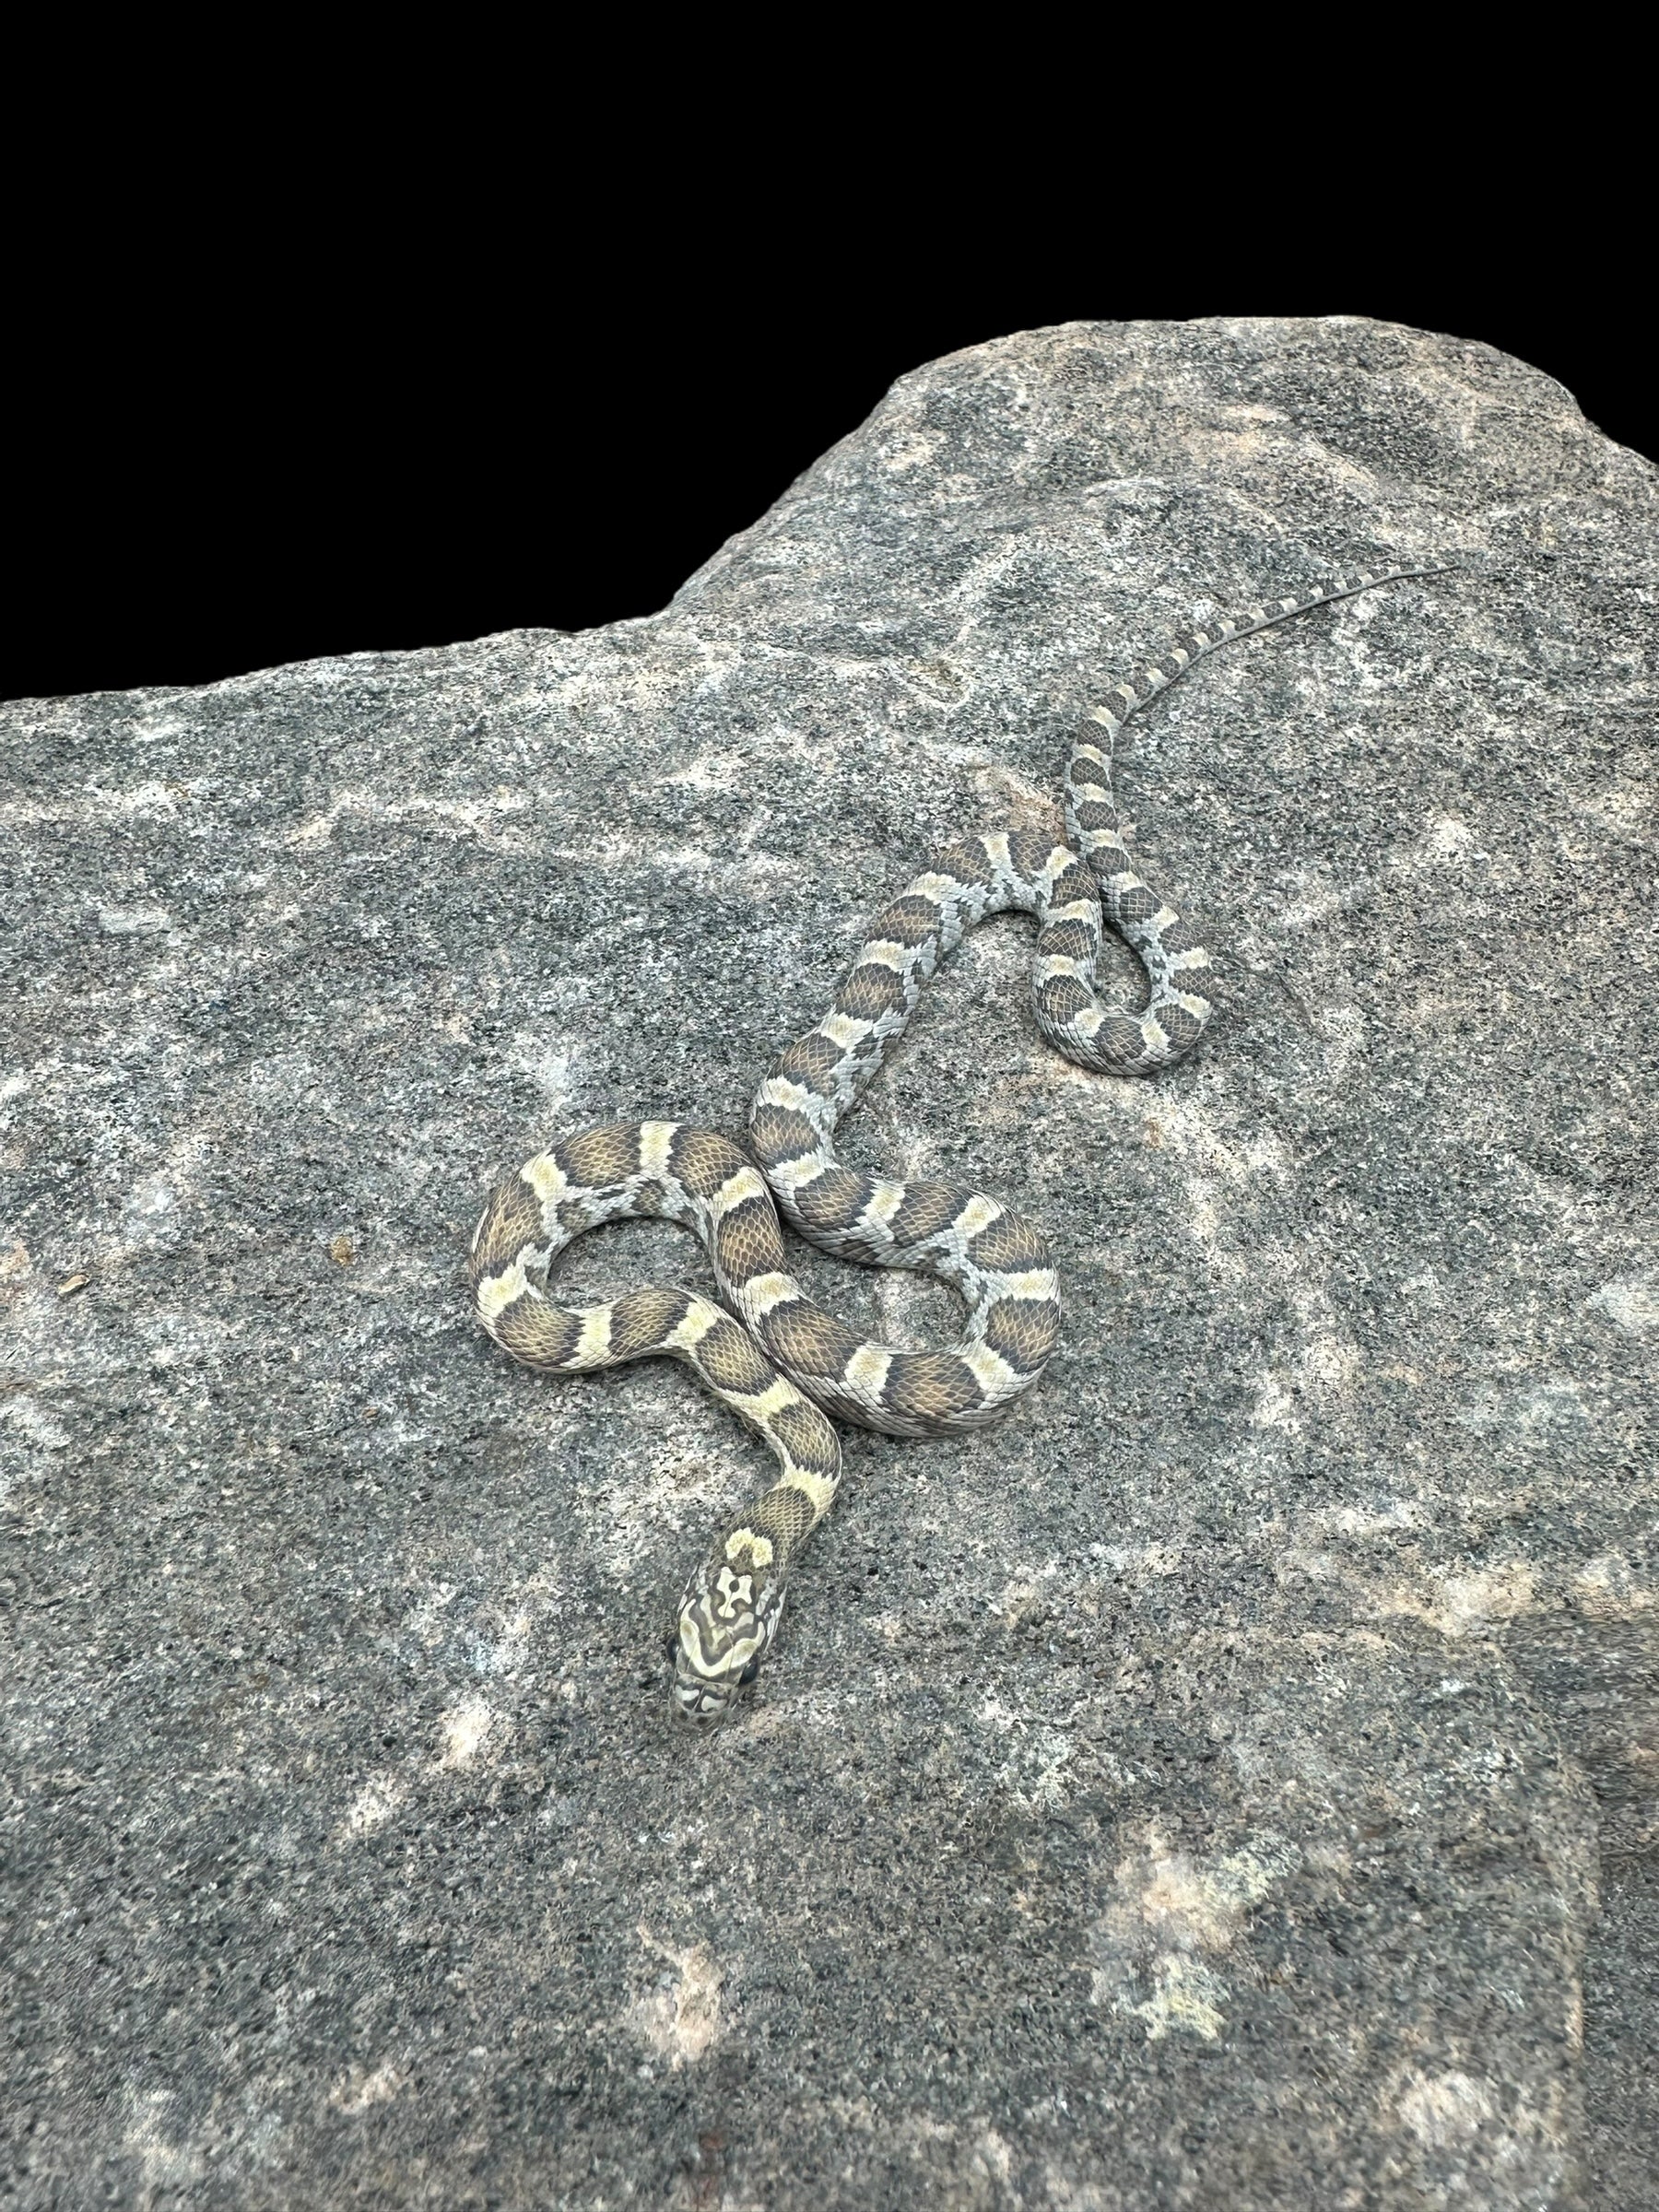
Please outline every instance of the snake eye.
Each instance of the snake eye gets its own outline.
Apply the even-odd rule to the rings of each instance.
[[[738,1687],[747,1687],[752,1684],[758,1677],[760,1663],[758,1655],[748,1663],[738,1677]]]

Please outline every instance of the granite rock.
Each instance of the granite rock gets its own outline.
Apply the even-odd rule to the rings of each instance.
[[[1653,1567],[1653,627],[1659,488],[1544,375],[1478,345],[1342,318],[1072,326],[1005,339],[922,369],[651,619],[280,668],[205,688],[22,703],[4,717],[8,944],[0,1277],[11,1331],[4,1436],[6,2177],[18,2206],[766,2207],[1561,2206],[1645,2202],[1630,2054],[1654,2024],[1651,1888],[1659,1839],[1659,1620]],[[1025,927],[989,924],[955,958],[844,1141],[853,1160],[967,1176],[1046,1226],[1067,1301],[1064,1350],[1033,1396],[981,1436],[926,1445],[849,1435],[849,1475],[754,1704],[711,1742],[672,1725],[659,1644],[685,1566],[720,1514],[768,1477],[759,1446],[665,1364],[559,1383],[514,1369],[470,1323],[462,1253],[490,1180],[558,1134],[606,1118],[687,1117],[735,1132],[777,1049],[817,1018],[868,916],[948,830],[1049,821],[1076,715],[1188,618],[1406,557],[1448,565],[1219,655],[1147,718],[1119,780],[1143,864],[1206,927],[1220,1008],[1200,1053],[1154,1083],[1089,1078],[1043,1050],[1025,1009]],[[802,1271],[836,1309],[907,1343],[950,1326],[945,1293],[802,1255]],[[696,1245],[664,1225],[628,1225],[577,1248],[571,1282],[709,1281]]]

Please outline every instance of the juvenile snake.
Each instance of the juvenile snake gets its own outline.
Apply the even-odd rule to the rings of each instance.
[[[1061,1304],[1042,1235],[1014,1210],[958,1182],[886,1180],[839,1164],[833,1134],[904,1029],[938,959],[985,915],[1016,908],[1037,918],[1031,997],[1039,1029],[1067,1059],[1099,1073],[1138,1077],[1168,1066],[1195,1046],[1212,1009],[1200,989],[1209,957],[1131,865],[1111,791],[1112,751],[1124,722],[1211,651],[1324,605],[1434,570],[1403,569],[1347,581],[1182,637],[1133,685],[1121,683],[1084,723],[1065,771],[1065,845],[1020,830],[958,839],[880,914],[823,1019],[784,1052],[750,1109],[750,1152],[709,1128],[659,1122],[594,1128],[538,1155],[493,1191],[472,1242],[469,1266],[477,1316],[495,1341],[526,1365],[568,1375],[653,1355],[678,1358],[766,1441],[781,1464],[782,1478],[724,1529],[685,1585],[674,1642],[676,1710],[693,1721],[719,1720],[755,1676],[776,1633],[789,1577],[803,1542],[833,1501],[841,1463],[830,1415],[886,1434],[939,1438],[993,1419],[1040,1376],[1058,1340]],[[863,1340],[807,1296],[787,1268],[778,1214],[825,1252],[869,1265],[923,1270],[954,1285],[969,1309],[964,1336],[950,1351],[910,1352]],[[712,1262],[722,1304],[677,1288],[644,1288],[592,1307],[560,1308],[547,1294],[547,1271],[573,1237],[606,1221],[645,1216],[680,1222],[698,1233]],[[1149,1001],[1139,1013],[1100,1002],[1093,982],[1103,920],[1134,949],[1147,975]]]

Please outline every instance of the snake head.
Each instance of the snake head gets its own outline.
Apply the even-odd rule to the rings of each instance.
[[[753,1682],[778,1630],[785,1587],[771,1539],[745,1525],[731,1532],[720,1547],[693,1572],[681,1597],[674,1646],[676,1711],[681,1718],[704,1725],[713,1724],[729,1714],[743,1689]]]

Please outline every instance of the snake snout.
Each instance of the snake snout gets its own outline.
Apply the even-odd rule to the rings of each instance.
[[[729,1715],[736,1701],[738,1685],[725,1681],[712,1681],[700,1677],[688,1670],[677,1670],[674,1688],[675,1713],[677,1720],[694,1728],[708,1729],[717,1725]]]

